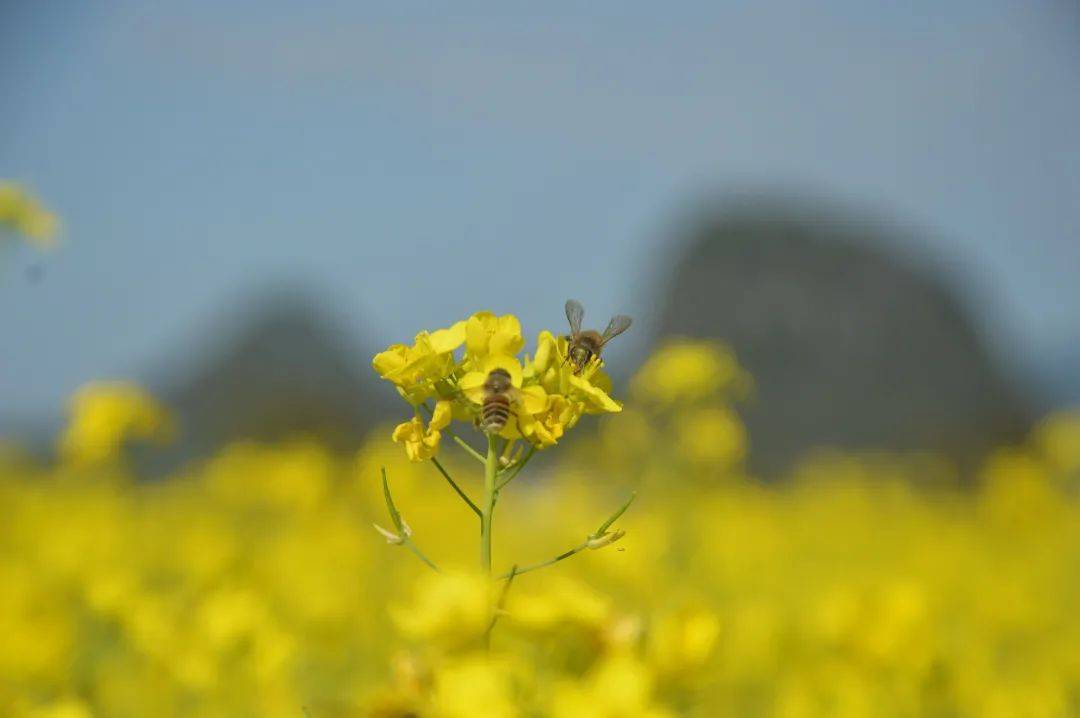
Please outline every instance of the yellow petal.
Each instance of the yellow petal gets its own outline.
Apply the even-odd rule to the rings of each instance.
[[[544,330],[539,333],[537,340],[537,347],[535,356],[533,360],[537,373],[543,373],[551,364],[554,359],[557,355],[557,345],[555,337],[550,331]]]
[[[589,408],[612,413],[621,411],[622,407],[602,390],[581,377],[570,374],[568,378],[570,386],[585,399]]]
[[[397,344],[391,346],[386,350],[375,355],[372,362],[373,367],[380,376],[385,377],[390,374],[401,369],[407,363],[408,349],[405,345]]]
[[[436,403],[434,412],[429,424],[431,430],[438,431],[444,428],[450,424],[452,417],[452,402],[449,400],[441,400]]]
[[[513,356],[520,352],[524,344],[519,320],[514,315],[506,315],[498,318],[496,328],[490,339],[488,351],[493,354],[501,354]]]
[[[478,404],[482,402],[484,393],[483,386],[487,378],[487,373],[480,371],[473,371],[464,375],[458,383],[458,387],[466,397],[471,401]]]
[[[497,368],[503,369],[510,375],[513,386],[521,388],[523,379],[523,371],[520,362],[512,356],[496,354],[490,354],[484,361],[482,365],[482,370],[486,376],[493,370]]]
[[[487,353],[490,336],[495,326],[495,317],[491,312],[483,311],[473,314],[466,322],[466,348],[468,353],[473,356],[481,356]]]
[[[420,420],[415,418],[407,422],[402,423],[396,426],[392,434],[392,440],[396,442],[403,442],[408,440],[417,433],[417,426]],[[419,430],[422,431],[422,425]]]
[[[437,353],[441,353],[452,352],[463,344],[466,339],[466,321],[459,321],[450,327],[445,329],[441,329],[431,333],[429,339],[432,350]]]
[[[536,385],[521,388],[521,404],[526,414],[538,414],[544,411],[548,405],[548,396],[543,387]]]

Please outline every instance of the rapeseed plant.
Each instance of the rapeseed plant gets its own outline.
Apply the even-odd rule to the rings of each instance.
[[[479,312],[447,328],[417,334],[412,345],[393,345],[373,358],[373,367],[382,378],[393,383],[401,397],[412,407],[413,417],[395,428],[390,437],[402,445],[411,462],[430,461],[480,522],[481,572],[492,578],[492,527],[495,508],[503,491],[538,451],[553,446],[586,414],[619,413],[623,407],[610,396],[611,385],[598,354],[584,365],[571,362],[567,340],[544,330],[539,334],[534,355],[518,358],[525,345],[519,320],[514,316]],[[483,497],[478,503],[472,500],[437,457],[444,432],[452,437],[468,456],[483,464]],[[633,500],[633,494],[619,509],[577,545],[551,559],[527,565],[515,564],[497,578],[506,581],[505,591],[516,576],[554,564],[586,549],[601,549],[623,538],[623,530],[609,530]],[[437,564],[421,551],[413,539],[413,531],[395,504],[385,471],[381,474],[385,502],[393,527],[389,529],[375,523],[375,529],[391,544],[405,547],[436,572]],[[455,613],[451,622],[458,632],[472,625],[471,637],[486,644],[500,613],[493,588],[487,587],[483,620],[478,624],[462,619],[473,612]],[[455,419],[478,431],[486,442],[486,451],[479,451],[450,429]],[[432,592],[466,586],[465,578],[447,579],[433,585]],[[438,598],[431,605],[454,606],[454,602]],[[430,609],[417,609],[423,615]]]

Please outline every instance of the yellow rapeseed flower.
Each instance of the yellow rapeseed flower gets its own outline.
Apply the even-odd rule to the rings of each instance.
[[[704,667],[715,651],[721,628],[720,618],[714,613],[705,608],[687,609],[660,617],[650,631],[649,646],[650,659],[657,671],[667,677],[684,678]]]
[[[82,387],[75,393],[70,402],[70,420],[60,440],[60,451],[66,460],[80,464],[99,463],[116,457],[127,439],[162,441],[170,438],[173,430],[172,420],[167,411],[142,389],[127,382],[93,382]]]
[[[689,409],[678,415],[675,421],[677,444],[681,455],[691,461],[726,466],[740,462],[745,457],[747,440],[745,428],[734,411],[725,407],[707,407],[696,409]]]
[[[482,311],[474,314],[466,321],[466,354],[470,362],[475,366],[490,354],[513,357],[519,353],[524,345],[520,322],[514,315],[497,316],[490,312]]]
[[[429,333],[425,331],[418,333],[412,346],[397,344],[378,354],[373,358],[373,367],[381,377],[393,383],[404,398],[414,405],[436,395],[438,382],[447,380],[453,372],[455,365],[453,353],[465,340],[465,322],[459,322],[450,327]]]
[[[1033,433],[1034,442],[1042,455],[1056,470],[1066,473],[1080,472],[1080,408],[1062,411],[1052,414],[1040,422]],[[1075,479],[1080,480],[1079,475]]]
[[[563,576],[555,575],[533,590],[512,593],[507,604],[508,619],[516,625],[538,632],[554,632],[566,627],[571,627],[597,633],[613,619],[614,613],[611,599],[578,580]]]
[[[662,347],[654,353],[634,376],[631,383],[633,393],[643,399],[668,406],[710,397],[720,392],[731,393],[738,397],[750,387],[750,377],[739,365],[732,351],[723,345],[713,342],[685,340],[676,340]]]
[[[670,718],[675,714],[653,701],[654,679],[647,666],[634,657],[626,654],[617,654],[604,660],[580,681],[564,683],[556,686],[551,714],[555,718]]]
[[[443,400],[437,402],[432,418],[426,428],[421,418],[417,416],[411,420],[398,425],[394,430],[392,436],[393,441],[404,444],[406,452],[410,460],[416,462],[428,460],[436,454],[441,438],[441,430],[448,426],[452,417],[451,401]]]
[[[522,432],[540,448],[554,446],[567,430],[573,427],[584,411],[584,404],[580,402],[571,402],[564,395],[552,394],[545,397],[542,410],[534,412],[522,422]],[[535,391],[543,392],[542,387],[529,387]]]
[[[44,207],[37,199],[21,186],[13,182],[3,181],[0,185],[0,228],[7,227],[25,236],[33,243],[45,249],[55,245],[55,236],[59,228],[59,221],[56,215]]]
[[[480,654],[475,654],[452,661],[442,667],[434,674],[431,715],[441,718],[471,718],[480,715],[490,718],[514,718],[524,714],[518,704],[512,667],[507,661]]]
[[[490,620],[490,581],[478,575],[458,572],[424,574],[417,583],[412,602],[406,606],[391,606],[390,611],[391,617],[403,634],[413,639],[425,641],[446,649],[466,648],[476,642],[486,629]]]
[[[538,448],[553,446],[584,414],[619,412],[623,407],[610,396],[612,382],[602,370],[602,362],[594,362],[582,375],[576,375],[571,364],[566,361],[566,340],[545,330],[539,333],[535,358],[517,358],[524,346],[520,323],[516,316],[480,311],[444,330],[418,333],[412,345],[395,344],[375,356],[372,365],[381,377],[391,382],[408,402],[416,407],[433,398],[450,404],[446,414],[426,427],[420,415],[395,427],[393,440],[404,445],[410,460],[419,461],[435,457],[440,439],[440,431],[453,419],[474,424],[485,399],[484,385],[493,369],[502,369],[511,377],[513,418],[499,433],[508,440],[524,438]],[[455,354],[464,344],[464,353]]]

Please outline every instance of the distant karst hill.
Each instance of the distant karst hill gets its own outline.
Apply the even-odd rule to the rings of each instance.
[[[252,312],[236,332],[219,338],[218,349],[203,352],[195,365],[172,379],[162,398],[179,417],[181,429],[176,455],[187,457],[204,455],[229,442],[240,439],[273,441],[300,436],[316,437],[337,450],[357,447],[385,410],[390,395],[379,389],[365,352],[355,346],[355,328],[337,325],[323,306],[301,292],[287,290],[267,294],[254,301]]]
[[[658,287],[661,334],[720,339],[730,345],[755,378],[755,396],[741,408],[751,436],[750,469],[762,477],[780,475],[809,450],[821,447],[934,451],[955,458],[961,467],[970,467],[990,448],[1020,439],[1030,423],[1030,412],[995,366],[959,300],[933,271],[888,249],[915,243],[863,218],[808,212],[805,206],[760,202],[712,215],[689,233],[678,257]],[[297,435],[314,436],[343,451],[357,447],[379,418],[401,416],[393,394],[370,370],[369,337],[353,325],[336,323],[328,307],[302,292],[276,291],[257,298],[238,328],[194,349],[193,363],[151,387],[177,412],[181,423],[180,442],[170,450],[169,464],[207,454],[234,439],[276,440]]]
[[[889,231],[857,219],[807,213],[805,208],[762,204],[716,215],[697,225],[661,294],[663,308],[660,326],[665,334],[721,339],[731,345],[756,380],[756,397],[743,410],[751,441],[750,468],[765,475],[780,473],[807,451],[820,446],[939,451],[968,466],[989,448],[1019,439],[1029,424],[1029,414],[995,366],[957,298],[933,273],[887,251]]]

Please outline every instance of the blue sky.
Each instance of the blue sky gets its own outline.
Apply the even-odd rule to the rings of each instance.
[[[816,3],[787,0],[763,3],[256,3],[28,3],[0,10],[0,175],[26,181],[62,214],[68,226],[63,250],[42,260],[26,249],[8,258],[0,286],[0,394],[4,415],[54,415],[73,388],[92,378],[137,376],[154,366],[183,367],[207,330],[236,323],[248,297],[273,281],[312,286],[339,319],[378,344],[407,339],[417,328],[440,326],[479,308],[518,312],[533,329],[559,323],[565,297],[578,296],[599,315],[617,310],[649,317],[647,286],[678,212],[701,197],[769,186],[819,196],[895,218],[931,235],[930,256],[954,278],[996,348],[1020,374],[1035,376],[1053,359],[1080,350],[1080,13],[1068,2]],[[45,278],[29,283],[22,269],[41,260]]]

